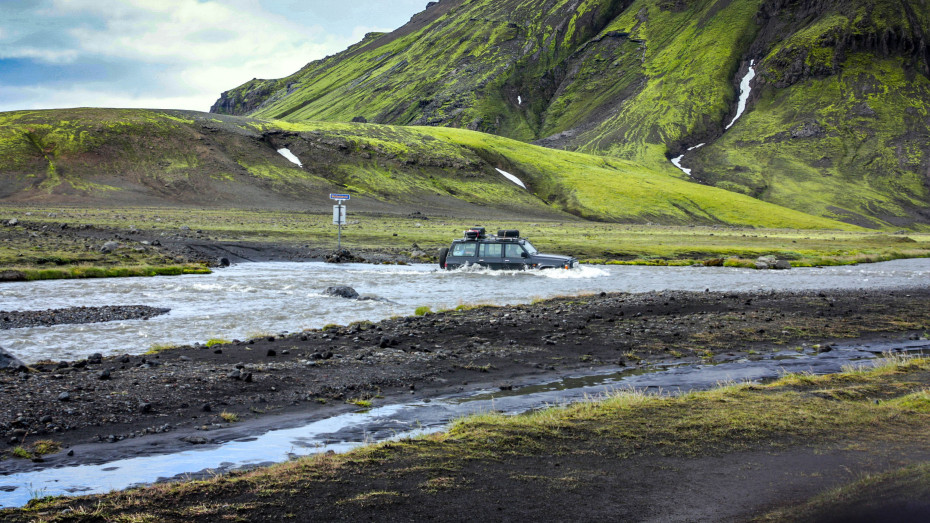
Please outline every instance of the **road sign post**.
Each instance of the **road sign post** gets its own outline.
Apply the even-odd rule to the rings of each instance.
[[[342,203],[350,199],[350,195],[346,194],[330,194],[330,199],[334,200],[338,203],[333,208],[333,223],[338,226],[337,246],[337,250],[341,251],[341,228],[346,222],[346,217],[347,209]]]

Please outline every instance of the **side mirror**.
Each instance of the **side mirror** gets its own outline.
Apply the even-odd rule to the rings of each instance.
[[[527,252],[525,251],[524,250],[521,254],[521,257],[524,258],[528,258],[529,256]]]

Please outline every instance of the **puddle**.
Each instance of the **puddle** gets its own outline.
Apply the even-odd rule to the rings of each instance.
[[[443,430],[450,421],[470,414],[493,411],[515,414],[549,406],[588,400],[612,391],[633,388],[662,395],[710,388],[720,383],[773,380],[788,372],[835,373],[850,365],[865,365],[884,352],[930,353],[930,340],[911,341],[891,340],[864,344],[834,344],[829,352],[807,352],[784,351],[753,361],[742,359],[713,364],[667,364],[645,369],[610,369],[577,374],[545,383],[514,383],[514,390],[484,391],[379,407],[365,412],[353,412],[313,421],[297,427],[270,431],[217,445],[206,445],[178,453],[142,456],[99,464],[46,469],[0,476],[0,507],[17,507],[38,496],[107,492],[166,480],[204,477],[246,467],[260,466],[327,451],[344,452],[364,444]]]

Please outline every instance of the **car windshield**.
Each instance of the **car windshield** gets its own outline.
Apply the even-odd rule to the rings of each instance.
[[[530,255],[534,255],[538,253],[538,251],[529,241],[525,241],[523,244],[526,250]]]

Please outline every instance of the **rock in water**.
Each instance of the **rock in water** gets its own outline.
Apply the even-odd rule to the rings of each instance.
[[[365,259],[355,255],[346,249],[342,249],[326,255],[324,259],[326,263],[364,263]]]
[[[24,363],[1,347],[0,348],[0,371],[11,371],[16,372],[27,369]]]
[[[790,261],[786,260],[778,260],[774,266],[774,269],[783,270],[787,270],[792,268]]]
[[[346,286],[335,286],[333,287],[329,287],[323,291],[323,295],[339,297],[350,299],[359,299],[359,294],[353,288]]]

